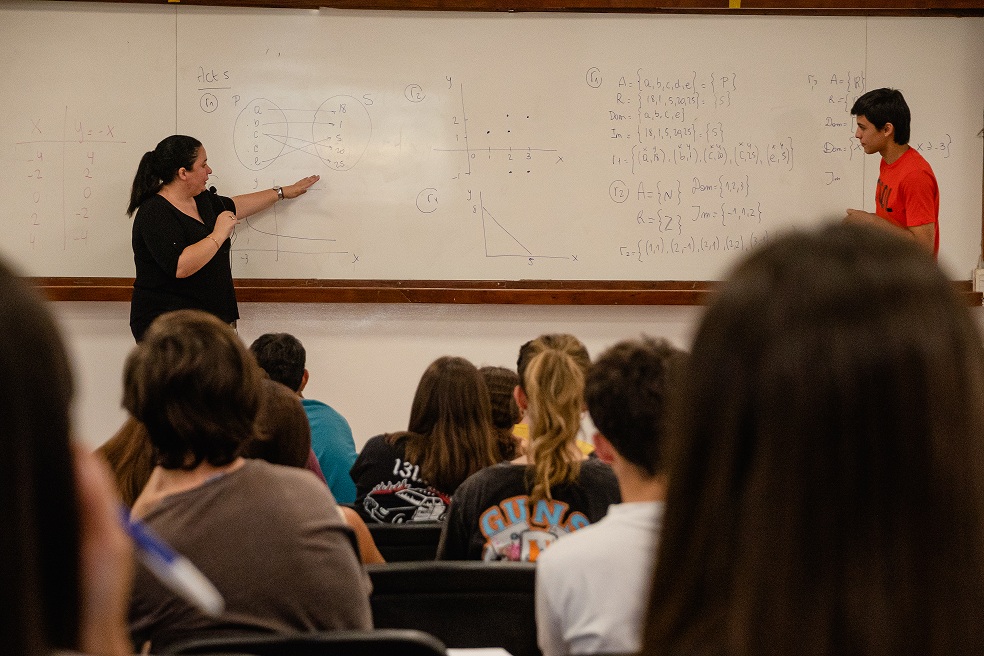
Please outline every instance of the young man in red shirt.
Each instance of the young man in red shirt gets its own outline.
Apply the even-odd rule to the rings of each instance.
[[[908,145],[910,128],[910,111],[902,94],[896,89],[882,88],[867,92],[857,99],[850,112],[857,117],[856,137],[860,142],[866,154],[880,153],[882,157],[876,193],[876,210],[874,214],[856,209],[847,209],[846,222],[867,224],[897,232],[920,243],[936,257],[939,249],[939,190],[935,176],[928,162],[914,149]]]

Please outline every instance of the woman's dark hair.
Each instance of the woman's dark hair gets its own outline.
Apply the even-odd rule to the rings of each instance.
[[[153,151],[148,151],[142,156],[132,184],[131,193],[127,213],[130,217],[147,198],[155,194],[165,185],[172,182],[181,168],[192,169],[202,145],[200,141],[192,137],[183,135],[172,135],[161,141]]]
[[[979,654],[984,643],[984,353],[978,332],[949,281],[915,243],[874,229],[839,224],[813,232],[789,234],[770,243],[741,263],[721,290],[700,324],[670,427],[669,490],[642,653],[745,656],[850,654],[856,656]]]
[[[264,379],[261,384],[264,392],[257,417],[254,437],[246,443],[241,455],[245,457],[261,459],[274,464],[304,468],[311,450],[311,431],[308,417],[297,394],[286,386],[272,379]]]
[[[520,419],[520,412],[514,396],[515,387],[519,384],[518,374],[510,369],[503,367],[485,366],[478,369],[488,388],[490,397],[492,422],[495,429],[501,460],[511,460],[517,457],[519,449],[519,443],[513,432],[513,428]]]
[[[230,326],[211,314],[197,310],[180,310],[159,316],[125,361],[123,406],[144,425],[157,454],[157,463],[167,469],[195,469],[203,460],[215,466],[228,464],[238,457],[245,441],[252,437],[262,392],[261,383],[265,375]]]
[[[145,486],[155,466],[155,453],[145,427],[136,419],[129,417],[114,435],[95,452],[104,458],[109,465],[112,472],[117,490],[124,504],[131,508]]]
[[[80,623],[79,517],[76,503],[75,478],[70,443],[70,406],[73,388],[68,357],[55,324],[41,298],[0,262],[0,330],[5,338],[0,343],[0,449],[4,455],[0,464],[0,606],[0,644],[5,655],[32,656],[60,649],[78,650]]]
[[[413,400],[408,431],[387,436],[391,444],[404,439],[406,459],[420,466],[421,475],[430,485],[447,494],[452,494],[467,477],[481,469],[500,461],[491,419],[490,403],[487,387],[474,365],[464,358],[447,356],[438,359],[427,368],[421,378]]]

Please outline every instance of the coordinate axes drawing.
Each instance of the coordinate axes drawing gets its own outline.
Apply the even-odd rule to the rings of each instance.
[[[558,153],[557,149],[540,147],[504,145],[499,139],[512,140],[512,124],[530,121],[530,115],[504,115],[503,127],[494,134],[491,126],[486,126],[484,133],[485,137],[496,142],[480,148],[471,144],[469,129],[469,118],[465,101],[464,86],[459,83],[460,117],[454,114],[451,119],[454,126],[455,138],[460,144],[450,148],[434,148],[435,152],[454,154],[463,157],[463,165],[453,180],[463,180],[462,176],[475,176],[475,182],[483,177],[477,166],[473,169],[473,163],[477,164],[480,158],[489,161],[496,160],[497,166],[501,163],[500,176],[504,170],[506,176],[532,174],[537,162],[534,158],[549,153]],[[531,265],[535,259],[563,259],[576,261],[578,257],[536,253],[525,244],[518,231],[511,227],[516,221],[512,218],[500,220],[494,216],[485,203],[485,193],[479,190],[477,207],[473,206],[473,212],[480,215],[485,258],[526,258]],[[563,158],[558,155],[554,163],[563,163]],[[466,200],[474,202],[470,189]]]

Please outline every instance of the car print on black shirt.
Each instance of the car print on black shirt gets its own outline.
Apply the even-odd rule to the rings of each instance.
[[[380,485],[366,496],[364,503],[365,511],[375,520],[382,523],[431,522],[443,521],[451,499],[432,488],[417,488],[403,482],[394,486]]]

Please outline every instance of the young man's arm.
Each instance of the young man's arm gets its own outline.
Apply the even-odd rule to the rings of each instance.
[[[899,234],[912,239],[926,248],[931,254],[934,250],[936,225],[932,223],[904,228],[896,225],[875,214],[856,209],[848,209],[843,222],[863,225],[867,225]]]

